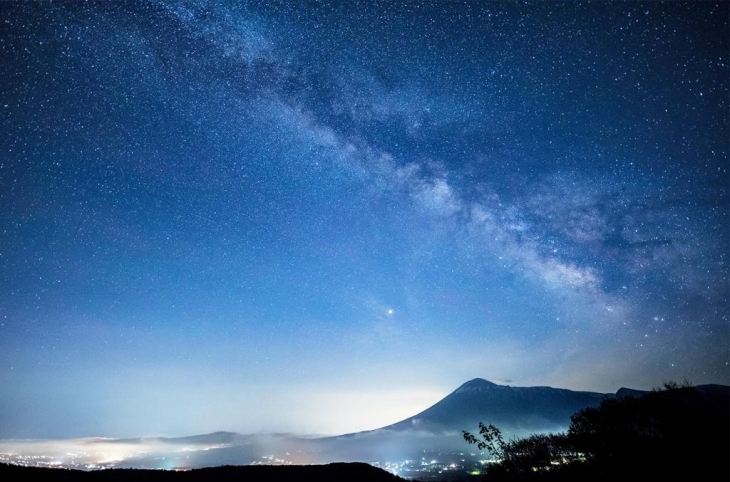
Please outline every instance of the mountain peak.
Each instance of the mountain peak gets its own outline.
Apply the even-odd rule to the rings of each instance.
[[[490,423],[498,426],[511,434],[530,432],[565,430],[568,426],[571,415],[583,408],[598,405],[605,394],[586,392],[578,392],[544,386],[538,387],[517,387],[497,384],[481,378],[475,378],[465,383],[437,403],[416,415],[385,428],[398,431],[414,429],[442,433],[476,426],[479,422]]]
[[[480,378],[475,378],[460,386],[454,393],[465,391],[483,390],[488,389],[499,386],[499,385],[484,379]]]

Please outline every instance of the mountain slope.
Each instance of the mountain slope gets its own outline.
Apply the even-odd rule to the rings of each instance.
[[[460,453],[467,449],[462,430],[478,431],[478,423],[493,424],[499,428],[505,438],[521,437],[540,432],[559,432],[567,429],[572,414],[583,408],[597,406],[604,397],[611,397],[615,395],[589,392],[579,392],[548,387],[515,387],[499,385],[482,379],[474,379],[464,384],[432,406],[416,415],[391,425],[379,429],[313,441],[313,445],[317,446],[316,452],[333,460],[390,460],[419,459],[427,453],[439,458],[447,453]]]
[[[603,398],[614,395],[591,392],[581,392],[542,386],[536,387],[516,387],[500,385],[478,378],[464,384],[436,404],[416,415],[383,429],[400,431],[412,429],[442,432],[449,431],[474,430],[480,420],[486,424],[493,424],[504,430],[515,432],[536,432],[566,428],[570,420],[571,415],[580,409],[598,405]]]

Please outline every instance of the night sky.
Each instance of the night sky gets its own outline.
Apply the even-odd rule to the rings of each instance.
[[[416,414],[474,376],[505,384],[613,392],[623,386],[648,390],[668,380],[730,384],[730,232],[728,2],[404,2],[4,1],[0,7],[0,438],[104,436],[185,435],[221,430],[334,434],[376,428]]]

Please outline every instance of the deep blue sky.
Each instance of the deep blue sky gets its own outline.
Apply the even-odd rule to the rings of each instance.
[[[220,2],[9,2],[0,4],[0,438],[190,434],[216,430],[334,433],[379,427],[417,413],[471,377],[518,385],[544,385],[609,392],[624,386],[647,389],[669,380],[726,384],[730,382],[728,104],[728,3],[698,2]]]

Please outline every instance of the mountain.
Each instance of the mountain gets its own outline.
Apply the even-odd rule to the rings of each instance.
[[[252,436],[239,434],[234,432],[219,431],[207,434],[171,438],[169,437],[151,437],[107,440],[109,439],[101,439],[97,442],[104,443],[133,444],[157,443],[166,444],[193,445],[205,445],[209,446],[239,444],[246,442]]]
[[[506,439],[527,436],[534,433],[559,432],[567,429],[572,414],[584,408],[597,406],[604,397],[613,397],[613,394],[574,391],[543,386],[533,387],[515,387],[497,384],[478,378],[465,383],[437,403],[418,414],[396,423],[375,430],[355,433],[313,441],[316,455],[344,461],[357,460],[393,460],[420,459],[425,456],[439,459],[449,454],[453,456],[470,450],[463,438],[463,430],[477,432],[479,422],[496,425]]]
[[[469,430],[475,430],[479,421],[492,424],[504,431],[529,433],[562,430],[567,428],[572,414],[583,408],[597,406],[604,397],[614,395],[591,392],[574,391],[543,386],[531,387],[514,387],[507,385],[500,385],[478,378],[464,384],[436,404],[418,414],[382,429],[395,431],[412,430],[442,432]]]

